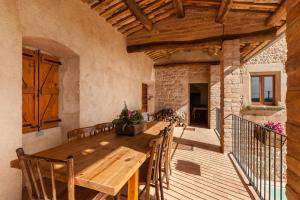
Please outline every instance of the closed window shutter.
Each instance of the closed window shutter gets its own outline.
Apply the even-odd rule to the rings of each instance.
[[[37,130],[38,126],[38,92],[38,84],[36,80],[36,78],[38,71],[36,65],[36,55],[34,51],[23,49],[22,60],[22,68],[23,66],[22,75],[22,112],[23,132],[29,132]]]
[[[58,87],[59,81],[59,60],[56,58],[51,56],[40,54],[39,77],[39,87],[40,85],[39,94],[39,110],[40,128],[45,129],[58,126],[59,119],[58,112],[58,105],[59,85]]]
[[[49,128],[56,127],[60,121],[58,113],[59,113],[58,103],[59,87],[59,67],[60,63],[58,58],[51,56],[32,51],[27,49],[23,49],[23,108],[23,133],[45,129]]]

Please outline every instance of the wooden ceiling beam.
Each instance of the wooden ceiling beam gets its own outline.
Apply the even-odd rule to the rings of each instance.
[[[244,63],[254,56],[255,55],[264,48],[270,43],[270,41],[266,41],[264,42],[263,42],[260,44],[254,49],[247,54],[243,57],[243,61]]]
[[[135,0],[123,0],[125,4],[126,4],[128,8],[136,18],[138,20],[143,24],[146,29],[150,31],[151,30],[153,25],[151,21],[152,20],[149,20],[147,16],[143,11],[138,5]]]
[[[169,4],[166,4],[166,5],[157,10],[153,10],[153,12],[149,13],[148,16],[153,22],[157,22],[162,20],[170,16],[175,13],[175,10],[172,8],[163,12],[160,12],[163,10],[167,8]],[[142,29],[143,29],[143,25],[138,25],[133,28],[124,30],[125,31],[121,33],[125,34],[127,36],[128,36]]]
[[[174,14],[175,14],[175,10],[173,9],[167,11],[166,12],[156,16],[153,19],[153,21],[156,23]],[[127,36],[128,36],[143,29],[143,26],[141,25],[137,26],[135,28],[131,29],[128,30],[123,33],[124,34]]]
[[[151,17],[155,12],[164,10],[167,5],[171,4],[170,1],[171,0],[159,0],[159,1],[151,3],[145,8],[143,9],[144,13],[146,13],[149,19],[153,19]],[[113,24],[113,27],[117,27],[120,29],[128,29],[123,26],[132,26],[131,23],[136,23],[137,22],[141,23],[138,21],[134,21],[136,20],[135,16],[130,15],[130,16],[127,17],[120,20]]]
[[[91,9],[97,12],[99,12],[101,10],[106,6],[110,4],[113,0],[101,0],[91,5]]]
[[[100,16],[105,17],[109,16],[111,14],[115,11],[123,7],[124,5],[125,7],[125,3],[122,1],[119,2],[111,6],[99,14]]]
[[[251,51],[243,56],[243,60],[244,64],[246,62],[254,56],[258,54],[260,52],[273,41],[274,41],[274,39],[272,40],[268,40],[264,42],[263,42],[260,44],[255,48]],[[276,37],[275,39],[283,36],[286,31],[286,24],[283,25],[277,30]]]
[[[222,41],[226,40],[239,39],[241,43],[246,43],[261,42],[274,39],[276,36],[277,29],[276,28],[272,28],[267,30],[247,33],[239,34],[227,35],[202,39],[189,41],[174,41],[158,42],[142,44],[134,45],[128,45],[126,50],[130,53],[135,52],[140,52],[156,50],[169,49],[196,49],[207,48],[213,46],[221,46],[222,42]]]
[[[219,61],[213,61],[201,62],[198,61],[194,62],[176,62],[172,63],[160,64],[154,64],[155,69],[156,68],[163,67],[172,67],[177,66],[192,65],[216,65],[220,64]]]
[[[183,0],[173,0],[173,3],[176,10],[176,14],[177,18],[183,18],[185,16],[185,12],[183,2]]]
[[[273,12],[278,8],[278,4],[276,3],[262,3],[244,2],[233,2],[232,7],[231,9],[240,10],[257,10]],[[213,1],[209,0],[184,0],[184,5],[196,5],[203,6],[216,7],[221,6],[222,2]]]
[[[219,23],[223,23],[231,8],[233,4],[233,0],[222,0],[221,5],[220,7],[215,21]]]
[[[131,14],[130,10],[126,9],[123,10],[114,14],[110,16],[106,19],[108,22],[112,23],[119,20],[123,18],[131,15]]]
[[[285,0],[281,5],[274,13],[274,14],[269,17],[266,22],[266,25],[269,26],[281,26],[283,22],[281,21],[286,21],[286,3],[287,1]]]
[[[255,43],[251,44],[248,44],[244,47],[241,49],[241,57],[243,58],[244,57],[252,51],[253,51],[253,49],[257,47],[259,44]]]

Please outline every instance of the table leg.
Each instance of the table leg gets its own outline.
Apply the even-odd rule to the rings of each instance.
[[[139,171],[138,169],[130,179],[128,182],[128,200],[138,200],[139,186]]]

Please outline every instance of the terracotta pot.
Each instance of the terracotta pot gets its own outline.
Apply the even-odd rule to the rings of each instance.
[[[116,125],[116,129],[115,129],[117,134],[120,135],[134,136],[139,134],[145,131],[145,126],[146,124],[142,122],[142,123],[137,124],[129,127],[126,127],[124,131],[122,128],[122,125]]]

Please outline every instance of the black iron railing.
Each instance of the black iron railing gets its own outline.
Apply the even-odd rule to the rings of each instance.
[[[264,200],[282,200],[286,199],[285,192],[286,172],[285,174],[286,168],[285,160],[286,148],[285,142],[286,140],[286,136],[275,132],[261,125],[232,114],[232,152],[236,160],[248,179],[251,186],[253,186],[258,196]]]

